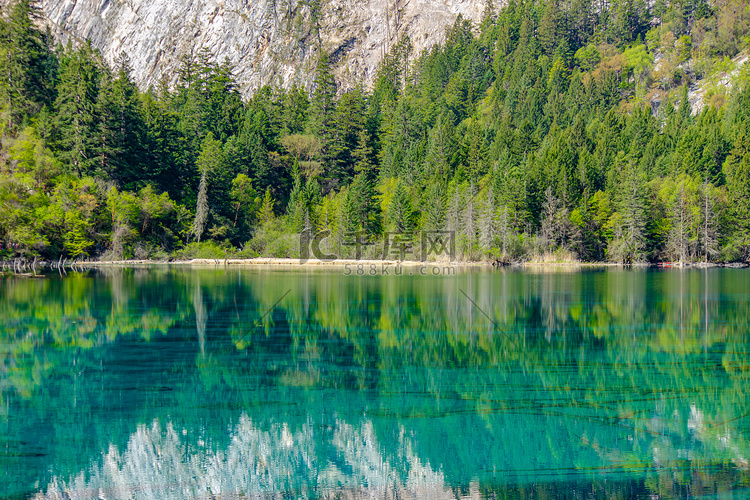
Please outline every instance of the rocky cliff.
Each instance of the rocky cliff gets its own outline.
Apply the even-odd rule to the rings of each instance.
[[[404,35],[408,35],[414,47],[414,55],[442,39],[446,27],[453,23],[458,14],[478,22],[484,10],[484,0],[40,0],[38,4],[53,32],[63,42],[89,40],[112,63],[122,51],[130,57],[136,81],[143,87],[157,83],[163,76],[173,83],[182,55],[208,47],[221,62],[227,57],[236,67],[235,73],[245,96],[264,84],[272,83],[309,85],[319,47],[328,52],[335,66],[335,73],[342,89],[350,88],[358,83],[371,84],[378,64],[393,45]]]

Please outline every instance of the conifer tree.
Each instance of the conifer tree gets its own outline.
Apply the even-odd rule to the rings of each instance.
[[[670,218],[671,228],[668,239],[667,248],[672,257],[682,263],[687,262],[689,255],[689,248],[691,239],[692,217],[689,204],[688,195],[686,194],[685,179],[681,178],[676,188],[670,211]]]
[[[43,34],[35,25],[41,16],[35,0],[15,0],[10,6],[8,20],[2,23],[0,34],[0,94],[7,103],[10,109],[11,126],[20,124],[22,118],[34,114],[45,104],[50,104],[53,92],[52,85],[54,59],[48,47],[48,35]]]
[[[551,57],[557,45],[558,25],[558,16],[562,13],[556,0],[549,0],[539,23],[537,34],[538,39],[542,49],[546,55]]]
[[[409,233],[413,228],[413,211],[407,188],[403,181],[399,180],[395,186],[391,202],[388,208],[388,214],[391,230],[398,233]]]
[[[357,174],[364,174],[369,180],[374,181],[377,173],[377,169],[375,163],[375,156],[370,135],[366,128],[362,128],[359,132],[357,140],[357,147],[352,153],[352,159],[354,163],[354,172]]]
[[[111,119],[109,127],[113,133],[112,138],[112,149],[114,153],[111,162],[114,168],[113,177],[125,185],[131,185],[143,177],[152,166],[146,167],[143,139],[144,131],[138,101],[138,88],[132,80],[132,70],[129,59],[126,54],[121,53],[115,63],[110,95]]]
[[[349,200],[352,208],[351,212],[351,220],[356,230],[362,230],[369,236],[375,237],[380,231],[380,216],[377,204],[375,198],[375,190],[372,182],[364,172],[356,175],[350,186],[348,193]]]
[[[430,130],[428,140],[428,147],[426,155],[426,175],[438,181],[446,182],[452,173],[451,162],[451,156],[453,129],[451,121],[444,112],[438,118],[434,127]]]
[[[196,207],[196,214],[191,229],[191,235],[195,238],[196,242],[200,243],[201,237],[205,229],[208,217],[209,209],[207,191],[207,167],[204,167],[201,174]]]
[[[316,75],[314,83],[314,89],[308,116],[308,125],[310,132],[321,138],[321,152],[325,166],[326,175],[330,175],[334,168],[334,160],[338,152],[336,142],[336,104],[335,100],[336,86],[331,70],[328,54],[321,50],[316,68]]]
[[[97,118],[96,114],[100,72],[91,46],[88,42],[75,51],[69,43],[61,58],[60,81],[57,87],[58,94],[55,104],[57,112],[57,147],[61,159],[69,164],[74,172],[80,175],[94,173],[97,169],[97,149],[98,145]]]
[[[646,261],[646,251],[647,243],[646,224],[647,220],[646,209],[645,178],[639,168],[629,160],[622,166],[621,179],[616,192],[617,200],[616,206],[620,217],[614,229],[614,239],[610,244],[610,257],[614,260],[624,263],[634,263]]]
[[[363,134],[364,130],[365,110],[365,102],[360,88],[355,86],[355,89],[341,96],[337,105],[335,123],[336,127],[335,134],[335,155],[333,169],[329,174],[339,186],[348,184],[354,175],[355,161],[354,153],[358,146],[358,142]]]
[[[274,207],[276,202],[271,193],[270,188],[267,188],[265,192],[261,207],[259,213],[258,217],[259,221],[263,226],[267,226],[272,223],[275,218]]]
[[[545,251],[552,251],[557,244],[561,229],[560,218],[560,213],[562,206],[559,199],[554,195],[551,187],[545,189],[542,215],[540,236],[542,247]]]
[[[422,226],[423,230],[432,231],[441,231],[445,229],[445,203],[446,205],[445,188],[441,183],[432,181],[425,191],[422,204]]]
[[[453,232],[456,237],[463,227],[462,218],[461,216],[464,205],[464,198],[459,183],[454,181],[453,185],[449,191],[446,218],[446,226],[447,230]]]
[[[719,247],[718,243],[719,230],[718,219],[713,191],[714,187],[705,179],[701,188],[701,203],[700,212],[701,216],[700,231],[700,239],[704,262],[708,262],[719,254]]]
[[[498,234],[500,242],[501,257],[506,258],[509,254],[509,245],[513,232],[510,219],[508,205],[500,207],[498,221]]]
[[[729,202],[732,225],[732,234],[735,246],[739,248],[743,256],[750,254],[750,139],[743,133],[736,138],[734,146],[723,167],[723,172],[726,179],[727,197]]]
[[[462,212],[463,224],[463,232],[465,252],[469,259],[473,258],[477,233],[477,226],[478,214],[476,198],[477,189],[472,179],[466,189],[465,204]]]
[[[485,191],[480,209],[479,218],[479,240],[481,250],[487,255],[490,251],[492,246],[496,231],[495,197],[492,183],[489,183]]]
[[[118,175],[114,167],[116,160],[122,152],[119,147],[116,139],[117,119],[117,113],[114,103],[115,98],[113,94],[114,87],[111,73],[108,68],[102,68],[97,86],[98,92],[95,105],[96,127],[96,141],[94,150],[96,157],[96,169],[102,177],[112,178]]]

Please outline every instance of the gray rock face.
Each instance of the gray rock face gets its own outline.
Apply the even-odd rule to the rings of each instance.
[[[484,9],[484,0],[40,0],[39,5],[54,34],[63,42],[89,39],[111,64],[122,51],[129,56],[137,83],[142,87],[156,84],[163,77],[174,83],[182,55],[208,47],[222,62],[227,57],[232,64],[243,94],[247,96],[263,84],[280,83],[286,87],[296,83],[308,87],[312,78],[318,47],[332,55],[337,80],[343,90],[361,83],[367,88],[372,82],[378,63],[404,34],[411,38],[415,55],[443,38],[446,29],[459,14],[478,23]]]

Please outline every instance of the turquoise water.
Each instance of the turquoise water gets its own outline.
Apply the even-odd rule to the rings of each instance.
[[[744,270],[599,270],[538,272],[467,270],[444,276],[345,276],[341,270],[201,269],[154,267],[0,281],[0,498],[254,498],[277,497],[401,498],[420,497],[558,498],[747,497],[750,484],[750,410],[746,398],[750,368],[750,274]]]

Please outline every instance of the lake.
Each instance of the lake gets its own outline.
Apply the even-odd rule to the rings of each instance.
[[[750,382],[750,273],[740,269],[676,270],[637,269],[529,270],[462,269],[439,276],[345,274],[342,269],[196,268],[156,266],[49,275],[46,279],[1,278],[0,293],[0,498],[434,498],[632,498],[677,497],[737,498],[750,496]]]

